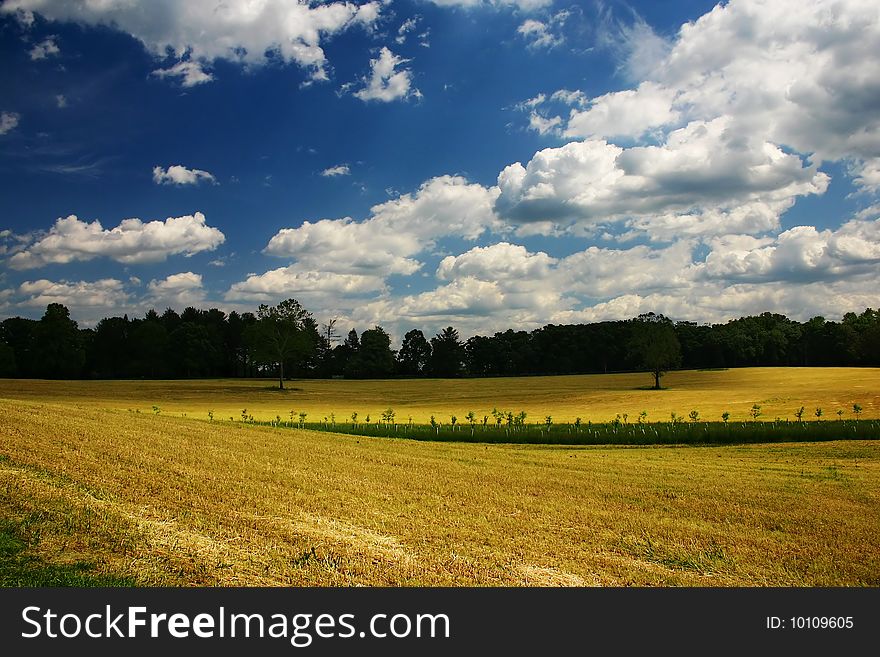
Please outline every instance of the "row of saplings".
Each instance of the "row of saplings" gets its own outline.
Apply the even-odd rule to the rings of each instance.
[[[315,429],[339,433],[369,436],[453,441],[581,444],[728,443],[757,442],[812,441],[843,439],[874,439],[880,437],[880,421],[861,419],[862,407],[858,402],[852,405],[852,418],[844,419],[845,411],[839,408],[836,412],[838,422],[804,421],[812,415],[819,421],[826,415],[820,406],[808,413],[804,405],[794,411],[795,421],[777,418],[771,422],[757,421],[762,414],[762,407],[756,403],[748,411],[752,421],[732,422],[729,412],[721,413],[721,421],[702,421],[698,411],[692,409],[686,418],[673,412],[666,422],[648,422],[648,412],[642,411],[632,423],[628,414],[618,414],[612,421],[601,423],[585,422],[579,417],[572,422],[555,424],[551,415],[544,416],[543,422],[527,423],[527,412],[516,413],[494,409],[491,414],[479,417],[471,410],[462,420],[453,414],[445,424],[432,415],[428,424],[416,424],[410,415],[405,422],[398,422],[396,411],[388,407],[377,419],[354,412],[345,420],[339,422],[333,413],[316,422],[307,422],[308,413],[291,410],[285,420],[279,414],[271,421],[257,421],[245,408],[240,412],[240,422],[288,428]],[[214,411],[208,411],[209,420],[214,421]]]

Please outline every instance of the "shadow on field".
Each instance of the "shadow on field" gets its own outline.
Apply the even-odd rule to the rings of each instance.
[[[27,553],[28,549],[39,541],[27,531],[28,520],[14,521],[0,518],[0,587],[119,587],[136,586],[137,582],[133,579],[92,573],[93,564],[81,561],[68,564],[51,564]]]

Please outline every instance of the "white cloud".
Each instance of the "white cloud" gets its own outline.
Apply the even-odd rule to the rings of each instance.
[[[421,263],[414,258],[420,253],[432,249],[437,239],[451,234],[474,240],[488,229],[501,225],[491,208],[497,196],[497,189],[487,189],[477,184],[470,184],[462,177],[443,176],[424,182],[415,194],[406,194],[372,207],[370,218],[360,222],[349,219],[323,219],[316,222],[307,221],[297,228],[284,228],[272,237],[264,252],[271,255],[296,259],[298,263],[324,271],[385,276],[392,274],[412,274],[420,269]]]
[[[147,287],[148,293],[147,301],[151,305],[158,307],[168,306],[176,307],[194,306],[205,301],[205,292],[201,275],[191,272],[184,272],[170,275],[163,279],[152,279]]]
[[[696,274],[692,265],[693,242],[684,240],[665,248],[657,249],[642,245],[626,249],[612,249],[592,247],[564,258],[559,264],[560,286],[567,291],[589,299],[603,299],[627,294],[635,290],[642,292],[667,289],[679,289],[689,284]]]
[[[532,110],[542,105],[547,100],[547,96],[543,93],[540,93],[532,98],[519,102],[514,105],[515,109],[522,111],[527,109]]]
[[[279,59],[287,63],[295,63],[309,71],[314,79],[326,78],[326,59],[322,45],[327,38],[356,25],[372,26],[378,20],[382,4],[377,1],[359,5],[352,2],[333,1],[320,3],[293,2],[289,0],[227,0],[221,3],[214,0],[151,0],[149,12],[140,3],[129,0],[6,0],[0,7],[0,13],[14,14],[23,21],[34,12],[51,21],[72,21],[80,24],[107,26],[127,33],[139,41],[156,57],[162,59],[173,53],[178,59],[207,64],[217,59],[224,59],[254,67]],[[184,81],[199,78],[194,72],[184,76]]]
[[[213,75],[206,71],[203,64],[199,62],[190,60],[180,61],[173,65],[163,69],[159,69],[152,71],[151,75],[161,78],[178,78],[182,87],[188,88],[209,82],[214,80]]]
[[[109,278],[92,282],[82,281],[65,281],[55,282],[45,279],[22,282],[18,288],[18,293],[24,297],[18,304],[27,307],[44,307],[51,303],[60,303],[72,309],[115,309],[128,303],[129,297],[121,280]]]
[[[788,281],[807,282],[845,278],[851,280],[862,275],[876,275],[880,259],[880,219],[870,220],[852,219],[836,230],[818,230],[812,226],[798,226],[785,231],[773,239],[747,240],[740,236],[727,236],[711,241],[712,248],[705,261],[705,275],[710,278],[722,278],[726,280],[758,282],[765,281]]]
[[[638,85],[573,105],[566,121],[547,112],[554,96],[539,95],[528,104],[530,127],[539,132],[587,139],[537,153],[529,163],[509,165],[499,176],[501,215],[516,222],[533,222],[535,231],[551,234],[562,226],[590,232],[620,221],[629,230],[620,237],[631,238],[647,233],[651,239],[669,241],[684,236],[718,236],[734,233],[762,234],[778,230],[780,217],[804,194],[824,194],[831,178],[817,170],[824,160],[841,160],[857,189],[874,194],[880,187],[880,115],[876,111],[880,90],[880,19],[874,2],[850,0],[835,3],[833,10],[822,3],[777,2],[766,3],[732,0],[682,28],[672,41],[658,36],[639,18],[631,26],[605,26],[608,41],[615,39],[626,70]],[[653,145],[625,146],[631,140],[649,140]]]
[[[412,274],[420,268],[420,263],[411,257],[422,249],[422,245],[416,236],[409,234],[398,234],[373,221],[357,222],[347,218],[312,222],[306,221],[300,227],[281,229],[270,241],[266,249],[266,254],[284,257],[289,257],[318,269],[347,273],[367,273],[385,276],[392,274]]]
[[[609,93],[590,100],[586,110],[572,110],[564,135],[571,137],[640,137],[650,130],[676,123],[680,114],[672,108],[674,93],[670,90],[650,82],[644,82],[635,90]]]
[[[324,177],[330,177],[345,176],[350,175],[350,167],[346,164],[342,164],[333,166],[323,170],[320,175]]]
[[[880,157],[876,157],[863,162],[861,161],[854,166],[852,172],[855,176],[854,183],[865,191],[875,193],[880,192]]]
[[[560,102],[570,106],[581,106],[587,103],[587,97],[582,91],[578,90],[559,89],[551,94],[550,99],[552,101]]]
[[[60,109],[66,108],[68,104],[68,101],[65,95],[61,94],[55,95],[55,98],[57,107]]]
[[[244,281],[233,284],[224,296],[227,301],[244,300],[255,302],[271,302],[288,297],[293,296],[311,308],[316,304],[323,308],[329,302],[336,303],[342,300],[374,294],[385,290],[384,279],[380,276],[364,274],[349,274],[315,270],[298,263],[259,274],[250,274]]]
[[[548,221],[563,225],[576,224],[583,228],[626,219],[634,229],[650,232],[656,219],[661,230],[668,225],[670,214],[691,225],[690,233],[717,232],[717,218],[739,213],[747,215],[759,205],[763,210],[782,211],[789,207],[797,196],[825,192],[829,177],[804,164],[799,156],[785,152],[773,144],[739,134],[731,128],[729,118],[720,118],[710,122],[694,122],[669,134],[662,145],[625,148],[600,140],[589,140],[538,151],[526,166],[516,163],[505,168],[497,178],[501,193],[497,207],[502,216],[518,222]],[[772,226],[779,218],[773,213]]]
[[[562,135],[563,118],[558,115],[551,115],[551,106],[555,105],[559,111],[569,107],[582,107],[586,102],[586,96],[581,91],[575,90],[560,89],[549,95],[541,93],[532,98],[515,104],[512,108],[521,111],[529,110],[529,128],[537,132],[541,135],[551,134]]]
[[[411,87],[412,73],[409,69],[396,70],[398,66],[409,61],[395,55],[386,47],[382,47],[378,57],[370,61],[370,74],[363,79],[364,87],[352,94],[365,102],[373,100],[383,102],[388,102],[413,96],[420,97],[420,91]]]
[[[558,116],[549,117],[549,118],[542,115],[534,111],[530,113],[529,127],[542,135],[558,132],[563,120]]]
[[[195,185],[202,181],[217,184],[214,176],[210,173],[206,171],[197,169],[190,169],[181,165],[172,165],[164,169],[158,165],[153,168],[153,180],[156,184]]]
[[[517,33],[527,41],[527,47],[531,49],[551,49],[562,45],[565,39],[561,31],[570,14],[570,10],[562,10],[549,16],[544,21],[530,18],[521,23],[517,29]]]
[[[623,60],[622,69],[629,79],[638,81],[653,78],[657,68],[668,54],[671,46],[670,42],[659,35],[640,17],[636,16],[635,20],[629,24],[618,23],[611,28],[611,34],[605,33],[604,38],[611,43],[612,50],[617,50],[621,55]]]
[[[14,112],[5,112],[0,112],[0,135],[4,135],[16,128],[19,125],[20,115]]]
[[[57,44],[55,36],[50,36],[34,46],[29,52],[30,59],[33,61],[40,60],[59,55],[60,53],[60,49]]]
[[[517,29],[517,33],[525,39],[529,48],[536,49],[545,48],[549,49],[561,45],[565,39],[560,35],[554,34],[548,24],[535,19],[526,19]]]
[[[31,269],[53,263],[66,263],[91,260],[97,257],[107,257],[121,263],[132,264],[163,261],[172,255],[182,254],[188,256],[205,251],[212,251],[226,240],[221,230],[206,225],[204,215],[197,211],[195,214],[144,223],[136,218],[123,220],[117,227],[105,230],[98,220],[90,223],[81,221],[74,215],[64,218],[59,218],[48,232],[8,260],[9,266],[15,269]]]
[[[394,39],[397,44],[404,44],[407,39],[407,34],[416,29],[418,23],[419,17],[415,16],[405,20],[399,27],[397,31],[398,36]]]
[[[418,326],[433,332],[452,323],[465,337],[478,333],[486,334],[497,330],[537,328],[550,322],[579,321],[578,313],[590,312],[590,304],[598,301],[619,310],[632,307],[633,291],[675,294],[693,287],[695,275],[691,260],[692,243],[685,242],[657,250],[644,245],[625,250],[592,248],[563,258],[554,258],[543,252],[531,252],[523,246],[503,242],[484,247],[475,247],[461,255],[444,257],[437,269],[438,286],[421,293],[377,300],[351,309],[351,316],[365,326],[381,322],[400,335],[409,327]],[[622,313],[615,318],[628,318],[636,315]]]
[[[556,313],[552,321],[559,323],[591,322],[631,318],[646,312],[661,313],[676,320],[721,323],[740,317],[768,312],[781,313],[800,322],[820,314],[828,318],[839,318],[847,312],[862,312],[868,307],[877,307],[880,297],[876,290],[877,280],[866,282],[817,282],[801,285],[786,283],[734,284],[704,283],[676,290],[647,294],[633,293],[619,296],[588,307]]]
[[[554,0],[430,0],[436,5],[444,7],[461,7],[465,8],[492,7],[498,8],[507,7],[517,8],[523,11],[535,11],[551,5]]]
[[[694,22],[683,25],[673,43],[647,49],[644,66],[637,66],[637,80],[645,81],[636,88],[602,96],[602,102],[582,113],[573,113],[569,129],[571,134],[605,137],[624,135],[637,138],[653,127],[664,127],[677,116],[682,123],[728,116],[731,129],[739,133],[760,136],[762,140],[813,155],[813,161],[848,159],[867,161],[880,155],[880,115],[875,111],[880,93],[880,21],[873,0],[846,0],[829,5],[823,2],[802,3],[797,0],[778,0],[772,3],[735,0],[719,5]],[[616,124],[613,115],[589,117],[591,110],[614,105],[625,108]],[[629,41],[643,49],[645,39],[637,36]],[[631,113],[640,113],[642,120],[632,122]],[[652,111],[639,111],[643,102]]]
[[[880,217],[880,203],[876,203],[857,212],[854,216],[855,219],[866,220],[878,217]]]
[[[458,256],[448,256],[440,262],[437,272],[437,279],[448,281],[464,277],[471,277],[485,281],[527,282],[544,281],[548,276],[551,269],[558,261],[543,252],[530,253],[524,246],[501,242],[487,247],[476,247]]]

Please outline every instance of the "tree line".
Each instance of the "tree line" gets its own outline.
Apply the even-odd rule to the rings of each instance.
[[[273,306],[261,305],[254,314],[189,307],[179,314],[169,307],[161,315],[152,309],[141,318],[107,317],[92,328],[79,328],[63,304],[50,303],[40,320],[15,317],[0,321],[0,376],[27,378],[179,378],[276,376],[281,387],[285,378],[314,377],[376,378],[399,377],[473,377],[595,373],[640,370],[652,371],[657,388],[664,372],[673,368],[695,369],[755,366],[880,366],[880,311],[868,308],[862,314],[848,313],[838,322],[816,317],[802,323],[771,312],[715,324],[673,321],[651,312],[632,319],[568,325],[547,325],[531,331],[513,329],[463,340],[451,325],[430,338],[417,328],[406,332],[398,349],[392,349],[392,339],[380,325],[359,333],[353,328],[342,338],[333,319],[323,326],[293,298]]]

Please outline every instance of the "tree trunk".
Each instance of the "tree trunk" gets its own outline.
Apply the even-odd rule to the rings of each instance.
[[[660,371],[656,371],[652,374],[654,374],[655,382],[654,389],[656,390],[660,390],[661,388],[660,383],[661,373]]]
[[[283,379],[284,373],[283,362],[283,358],[279,363],[279,389],[284,389]]]

